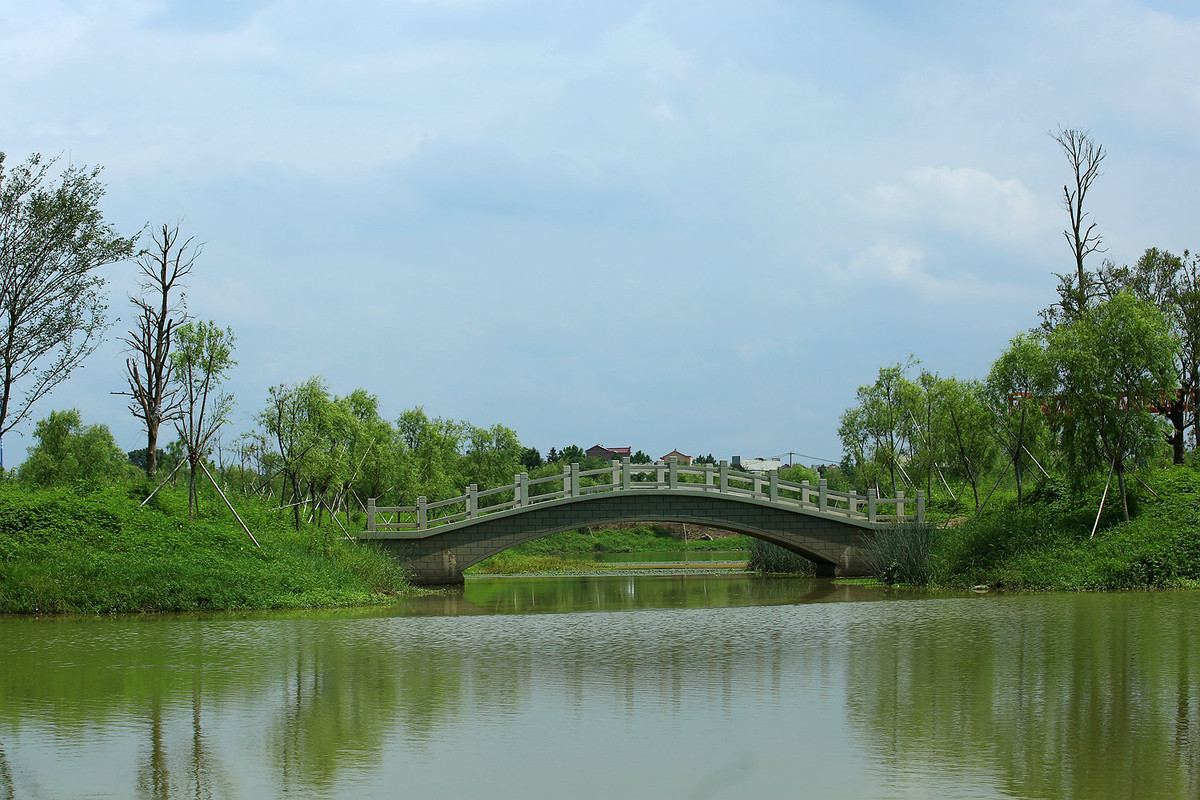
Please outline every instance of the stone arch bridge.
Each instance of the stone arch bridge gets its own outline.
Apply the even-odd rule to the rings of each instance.
[[[513,484],[482,491],[471,485],[465,495],[432,503],[422,497],[411,507],[381,507],[368,500],[368,526],[359,539],[377,541],[404,561],[418,584],[461,584],[465,568],[506,549],[559,531],[623,522],[677,522],[704,525],[744,533],[778,545],[816,562],[821,576],[869,574],[861,553],[862,542],[880,529],[904,521],[924,521],[924,493],[918,491],[915,500],[906,499],[901,491],[893,498],[829,490],[823,478],[817,486],[780,480],[776,471],[758,476],[729,469],[729,464],[686,466],[675,461],[633,465],[627,458],[602,469],[583,471],[577,463],[564,467],[562,474],[531,480],[526,473],[516,476]]]

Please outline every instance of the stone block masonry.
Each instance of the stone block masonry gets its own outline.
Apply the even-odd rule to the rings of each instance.
[[[463,570],[488,557],[519,544],[565,530],[625,522],[674,522],[712,526],[744,533],[776,544],[816,562],[821,576],[868,574],[859,552],[865,538],[873,535],[876,526],[857,520],[841,520],[805,510],[780,507],[762,499],[715,493],[641,490],[632,492],[613,492],[562,499],[480,517],[418,533],[412,532],[381,532],[370,537],[405,561],[418,584],[430,585],[463,583]]]

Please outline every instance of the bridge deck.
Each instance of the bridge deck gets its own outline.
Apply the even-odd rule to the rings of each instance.
[[[512,484],[482,491],[472,484],[462,496],[430,503],[420,496],[415,507],[377,507],[373,498],[368,500],[368,526],[361,539],[419,539],[472,525],[493,516],[518,514],[535,506],[579,499],[598,494],[633,496],[650,491],[694,496],[719,495],[870,528],[882,523],[924,521],[924,493],[918,491],[915,501],[906,499],[901,491],[893,498],[881,498],[871,489],[864,498],[854,491],[840,492],[829,489],[824,478],[814,488],[807,480],[797,483],[780,479],[777,470],[760,476],[730,469],[728,463],[695,466],[679,464],[676,459],[652,464],[633,464],[626,458],[602,469],[582,471],[578,462],[564,467],[562,474],[531,480],[525,472],[516,476]],[[915,513],[905,514],[907,506],[915,507]]]

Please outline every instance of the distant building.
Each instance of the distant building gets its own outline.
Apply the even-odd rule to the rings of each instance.
[[[632,456],[631,446],[607,448],[597,444],[585,451],[588,458],[599,458],[607,460],[618,459]]]
[[[777,459],[768,459],[758,458],[744,459],[739,456],[732,456],[732,466],[740,469],[746,472],[756,474],[764,474],[774,470],[778,470],[783,468],[783,464],[781,460]]]
[[[674,450],[669,453],[661,457],[660,460],[665,462],[669,461],[671,457],[677,458],[679,464],[692,465],[693,457],[684,454],[676,450]]]

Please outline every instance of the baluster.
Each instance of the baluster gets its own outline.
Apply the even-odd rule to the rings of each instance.
[[[627,491],[631,489],[631,461],[630,457],[624,457],[621,462],[622,476],[622,488]]]
[[[616,490],[619,484],[621,462],[617,459],[611,459],[611,478],[610,482],[613,490]]]
[[[428,529],[427,501],[425,496],[419,496],[417,499],[417,524],[418,530],[424,530]]]
[[[581,495],[580,474],[580,466],[577,462],[570,465],[570,492],[569,497],[578,497]]]
[[[868,488],[867,494],[868,521],[872,523],[877,522],[877,514],[878,492],[876,488]]]
[[[671,490],[677,488],[678,478],[678,461],[676,456],[671,456],[669,460],[669,479],[668,486]]]
[[[772,503],[779,501],[779,478],[777,469],[772,469],[769,474],[769,498]]]
[[[376,532],[376,505],[374,496],[367,499],[367,530],[370,532]]]
[[[729,466],[727,460],[721,460],[719,464],[719,491],[722,493],[728,493],[729,485]]]
[[[904,501],[904,493],[901,489],[896,492],[896,522],[901,522],[903,519],[905,502]]]
[[[804,505],[810,504],[810,484],[808,480],[802,480],[800,493],[801,495],[801,504]]]
[[[478,516],[478,500],[477,493],[478,489],[476,484],[470,484],[467,488],[467,492],[466,507],[468,518],[474,518]]]
[[[855,516],[858,512],[858,501],[855,489],[850,489],[847,494],[848,496],[848,510],[850,516]]]
[[[821,513],[828,513],[828,508],[827,479],[821,478],[818,485],[818,497],[819,503],[818,508]]]
[[[917,522],[923,524],[925,521],[925,505],[926,499],[924,490],[917,490]]]
[[[514,499],[514,505],[519,508],[528,505],[528,488],[526,484],[528,477],[528,473],[521,473],[515,476]]]

